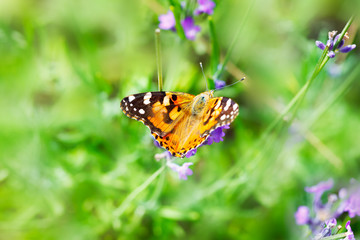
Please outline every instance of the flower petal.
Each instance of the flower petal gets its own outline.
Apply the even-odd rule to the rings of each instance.
[[[331,58],[334,58],[335,56],[335,52],[334,51],[330,51],[327,55]]]
[[[326,46],[325,45],[325,44],[320,41],[316,41],[316,46],[322,50],[324,50]]]
[[[197,148],[196,148],[194,149],[193,149],[187,152],[185,156],[187,158],[189,158],[195,155],[197,151]]]
[[[178,173],[179,177],[179,179],[186,180],[187,180],[187,176],[192,175],[193,173],[193,171],[188,167],[194,164],[191,162],[186,162],[181,166],[180,166],[177,164],[170,161],[168,161],[166,165],[174,171]]]
[[[342,39],[337,47],[338,49],[342,48],[345,42],[343,39]]]
[[[308,207],[304,206],[300,206],[296,212],[295,215],[295,219],[297,224],[299,225],[303,225],[308,223],[310,219],[310,211]]]
[[[350,45],[348,45],[340,49],[340,52],[345,53],[347,53],[351,51],[356,48],[356,45],[354,44]]]
[[[199,4],[198,8],[195,10],[194,14],[197,15],[202,14],[200,13],[205,13],[209,15],[212,15],[214,10],[214,8],[216,5],[213,1],[209,0],[198,0],[198,4]]]
[[[159,24],[159,28],[165,30],[171,30],[175,28],[175,18],[173,13],[170,9],[166,14],[160,15],[159,18],[160,23]]]
[[[334,42],[333,40],[329,40],[328,39],[327,44],[329,50],[333,50]]]
[[[184,30],[185,36],[190,40],[195,40],[196,35],[201,29],[200,27],[194,24],[194,21],[192,17],[186,17],[185,19],[181,21],[181,24]]]
[[[223,129],[228,129],[230,128],[229,125],[226,125],[216,128],[213,132],[212,131],[206,142],[207,145],[211,145],[214,142],[219,143],[217,142],[223,141],[223,137],[225,136],[225,132],[224,134]]]
[[[215,78],[214,84],[215,82],[215,89],[217,89],[217,90],[222,88],[225,87],[226,84],[225,81],[220,80],[216,79]]]
[[[308,187],[305,188],[305,191],[309,193],[317,193],[321,194],[326,191],[332,188],[334,183],[333,184],[333,179],[328,179],[330,180],[321,182],[314,186]]]

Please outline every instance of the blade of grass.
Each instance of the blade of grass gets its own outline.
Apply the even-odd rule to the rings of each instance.
[[[131,192],[125,199],[118,208],[115,209],[113,213],[113,219],[114,217],[113,225],[116,229],[120,228],[121,224],[119,218],[129,206],[133,200],[151,184],[165,169],[166,165],[165,164],[160,168],[138,187]]]

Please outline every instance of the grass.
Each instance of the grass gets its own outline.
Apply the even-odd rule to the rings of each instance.
[[[155,161],[154,155],[163,151],[154,146],[148,129],[140,123],[127,118],[120,110],[120,100],[130,94],[158,90],[154,31],[158,24],[157,16],[168,11],[169,1],[66,1],[4,1],[0,3],[0,107],[2,115],[0,119],[0,239],[301,239],[306,231],[306,227],[295,225],[294,213],[299,205],[311,205],[312,199],[303,189],[333,177],[335,184],[333,192],[348,185],[350,178],[358,178],[360,150],[359,85],[359,48],[348,54],[340,54],[326,63],[323,68],[317,64],[323,52],[315,46],[315,40],[327,41],[327,31],[336,30],[341,31],[357,8],[341,1],[250,1],[218,1],[213,17],[199,16],[196,20],[202,27],[201,33],[194,42],[183,39],[171,31],[162,31],[161,38],[164,90],[179,91],[197,94],[206,90],[199,63],[203,63],[207,78],[220,78],[229,84],[246,76],[246,80],[215,94],[233,98],[240,105],[240,113],[227,132],[223,142],[200,148],[194,157],[176,162],[192,161],[194,174],[186,181],[181,181],[175,173],[164,166],[164,161]],[[359,21],[356,17],[348,31],[353,42],[358,44]],[[354,218],[351,225],[355,235],[359,237],[359,220]],[[339,75],[330,74],[335,62],[342,68]],[[229,63],[222,69],[215,66],[224,62]]]

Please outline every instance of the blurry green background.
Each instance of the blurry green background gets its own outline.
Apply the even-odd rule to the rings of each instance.
[[[187,160],[194,161],[194,175],[182,182],[175,173],[166,169],[120,211],[119,207],[131,193],[161,167],[162,163],[155,161],[154,155],[163,151],[154,146],[148,129],[140,123],[130,119],[120,112],[119,104],[121,99],[130,94],[157,90],[154,36],[158,15],[167,13],[169,1],[125,1],[43,0],[39,1],[1,0],[0,7],[0,239],[300,239],[305,229],[295,224],[294,213],[299,205],[311,205],[311,198],[302,189],[332,177],[336,181],[335,189],[346,186],[351,178],[359,178],[360,164],[360,92],[359,49],[330,61],[315,81],[298,110],[298,116],[290,126],[282,125],[266,137],[266,144],[258,144],[260,136],[303,85],[312,72],[322,51],[314,45],[316,39],[327,41],[327,31],[341,30],[355,10],[359,11],[359,3],[336,0],[296,0],[218,1],[213,18],[222,54],[226,52],[239,26],[241,34],[232,53],[231,62],[222,78],[230,84],[246,75],[246,81],[220,91],[216,95],[230,97],[240,104],[240,114],[227,132],[224,142],[200,148],[195,156]],[[188,92],[196,94],[207,90],[198,63],[202,60],[207,75],[211,74],[209,68],[210,50],[209,31],[206,18],[199,18],[202,30],[195,42],[182,40],[172,31],[163,31],[161,35],[165,90]],[[358,45],[359,22],[356,18],[350,30],[351,40]],[[352,228],[357,236],[360,232],[360,223],[352,220]],[[177,159],[180,165],[185,160]]]

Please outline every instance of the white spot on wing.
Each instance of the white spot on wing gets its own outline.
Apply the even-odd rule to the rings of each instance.
[[[149,92],[145,94],[144,99],[144,104],[146,105],[150,104],[150,99],[152,95],[151,92]]]
[[[145,111],[143,109],[139,109],[139,113],[141,114],[145,114]]]
[[[233,107],[234,112],[238,107],[238,104],[234,104]]]
[[[220,98],[217,103],[215,107],[215,109],[218,109],[219,108],[221,104],[222,98]]]
[[[225,120],[226,116],[227,115],[222,115],[220,119],[221,120]]]
[[[128,97],[129,101],[130,102],[131,102],[136,98],[132,95],[131,95]]]
[[[135,111],[137,111],[137,109],[135,108],[132,109]]]
[[[169,98],[169,96],[165,96],[163,102],[164,106],[166,106],[170,105]]]
[[[226,101],[226,105],[224,109],[226,112],[228,110],[231,104],[231,99],[228,99],[227,103]]]

